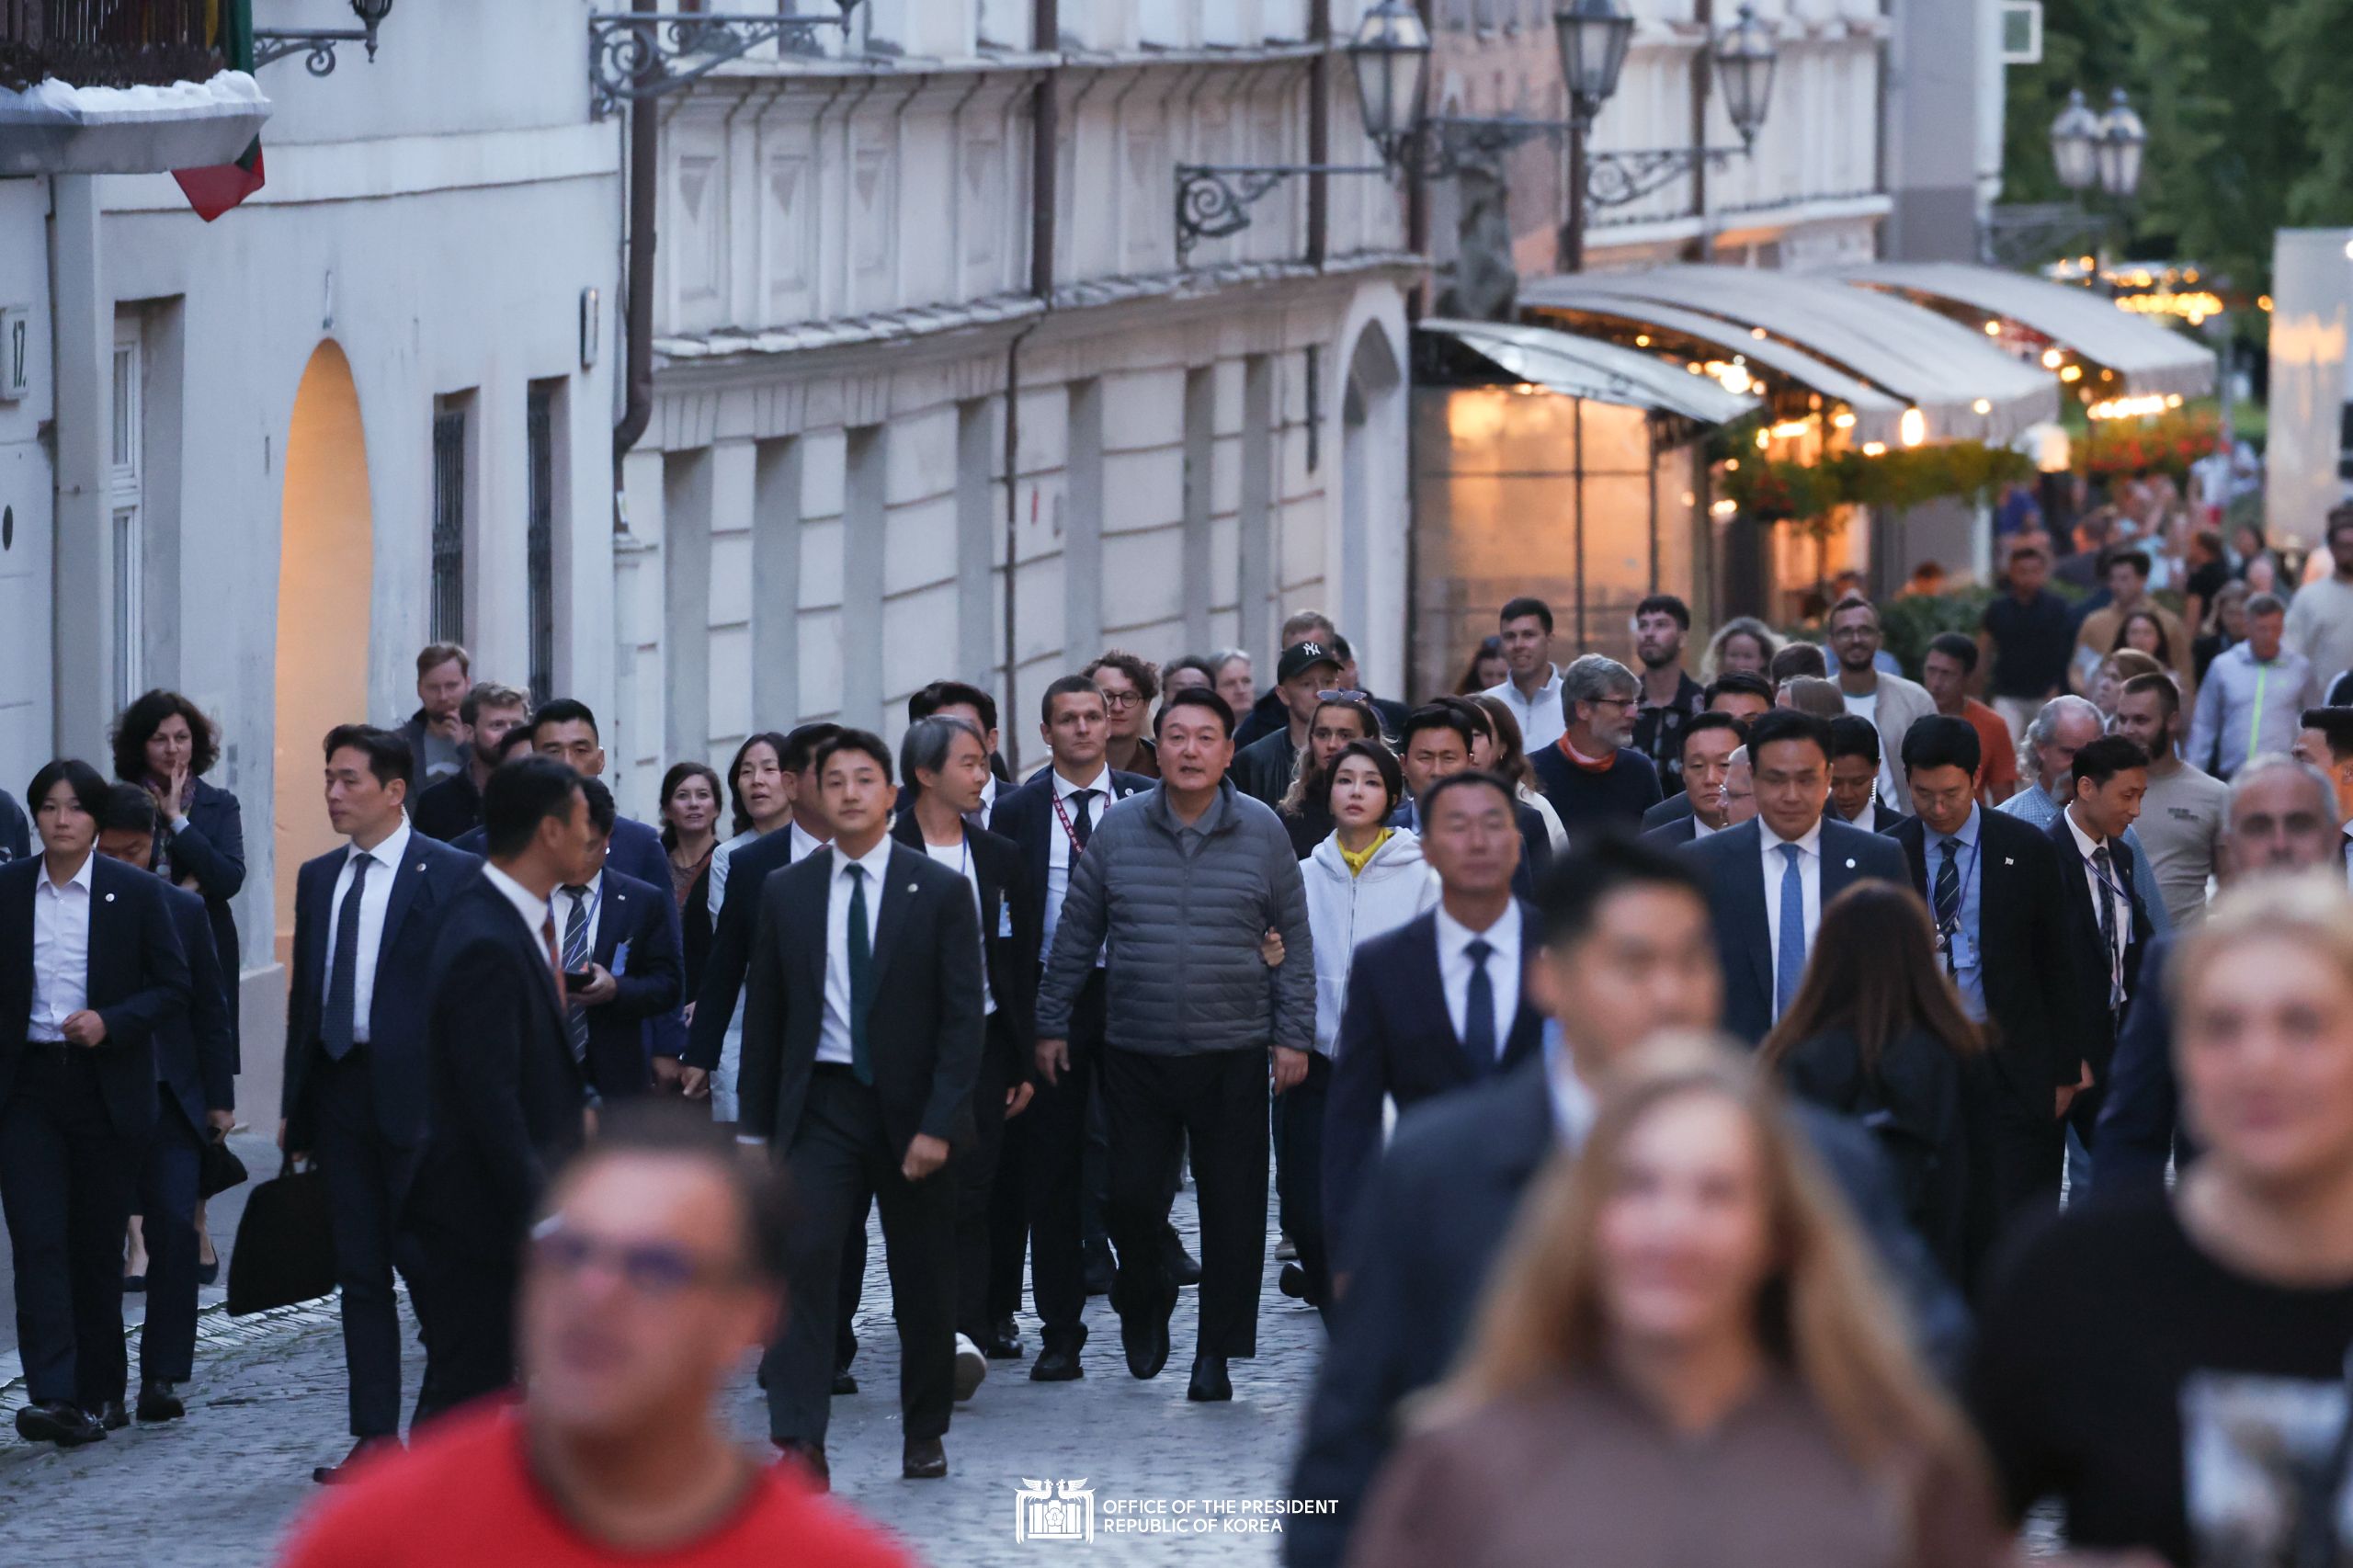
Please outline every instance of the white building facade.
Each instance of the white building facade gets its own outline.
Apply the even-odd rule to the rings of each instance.
[[[110,721],[129,697],[158,685],[184,690],[220,724],[223,756],[210,778],[242,801],[248,877],[237,907],[245,956],[245,1111],[271,1112],[294,867],[333,842],[318,794],[320,737],[337,722],[401,722],[414,708],[414,653],[435,636],[467,643],[478,676],[575,693],[606,707],[612,691],[612,306],[621,220],[620,132],[590,117],[585,49],[588,0],[404,0],[385,22],[376,60],[347,43],[331,75],[309,75],[300,53],[256,74],[275,110],[263,132],[266,187],[210,225],[198,219],[167,173],[0,177],[0,311],[23,313],[30,359],[24,396],[0,403],[0,781],[14,793],[48,756],[75,754],[105,766]],[[323,19],[304,0],[256,0],[256,25],[294,29]]]
[[[1357,26],[1358,0],[866,0],[831,58],[746,59],[660,100],[662,189],[654,420],[622,466],[628,528],[618,560],[620,705],[631,806],[642,812],[665,761],[727,757],[746,733],[825,717],[897,733],[910,691],[944,676],[983,684],[1005,703],[1004,749],[1022,762],[1041,757],[1034,711],[1043,685],[1116,645],[1154,660],[1237,644],[1269,661],[1283,615],[1302,604],[1327,609],[1358,646],[1365,679],[1384,693],[1404,686],[1406,562],[1405,301],[1415,278],[1398,188],[1374,175],[1288,179],[1252,209],[1250,228],[1177,255],[1176,165],[1308,164],[1319,93],[1330,119],[1328,164],[1371,164],[1345,58],[1310,37],[1319,9],[1340,41]]]

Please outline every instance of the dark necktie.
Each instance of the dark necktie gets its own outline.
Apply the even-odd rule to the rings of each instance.
[[[363,853],[353,858],[354,877],[339,908],[326,1001],[321,1029],[321,1042],[330,1060],[342,1060],[356,1043],[356,970],[358,953],[358,930],[361,903],[371,857]]]
[[[588,968],[589,959],[587,889],[584,886],[567,886],[563,889],[572,901],[563,936],[560,970],[566,973],[580,973]],[[568,1002],[566,1010],[567,1030],[575,1061],[585,1062],[588,1041],[588,1026],[584,1005]]]
[[[1483,938],[1474,938],[1464,949],[1473,966],[1466,994],[1463,1047],[1477,1071],[1483,1073],[1495,1064],[1496,1054],[1496,1025],[1494,986],[1485,965],[1495,949]]]
[[[1934,912],[1938,928],[1944,939],[1945,955],[1949,973],[1955,971],[1953,939],[1959,930],[1961,892],[1957,865],[1958,840],[1948,837],[1941,846],[1942,858],[1934,887]]]
[[[1073,834],[1077,847],[1083,851],[1090,842],[1093,829],[1091,801],[1097,793],[1093,789],[1075,791],[1071,800],[1075,808]]]
[[[850,993],[850,1029],[853,1074],[861,1085],[871,1085],[873,1079],[868,1035],[868,1017],[870,1006],[871,937],[864,867],[853,862],[847,868],[851,882],[847,924],[847,965]]]
[[[2097,900],[2099,927],[2109,980],[2109,1007],[2114,1011],[2120,1000],[2120,966],[2117,951],[2117,923],[2109,847],[2104,843],[2093,849],[2090,858],[2097,881]]]

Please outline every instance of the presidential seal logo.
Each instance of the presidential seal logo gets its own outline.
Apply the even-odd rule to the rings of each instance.
[[[1085,1478],[1051,1482],[1024,1478],[1016,1496],[1015,1540],[1018,1542],[1040,1541],[1091,1542],[1095,1540],[1095,1497]]]

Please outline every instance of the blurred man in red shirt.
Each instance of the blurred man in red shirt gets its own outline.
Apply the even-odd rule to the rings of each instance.
[[[625,1563],[633,1568],[906,1568],[912,1560],[880,1532],[813,1489],[796,1468],[758,1464],[726,1431],[716,1403],[745,1357],[769,1343],[783,1309],[783,1197],[769,1165],[742,1161],[707,1119],[671,1103],[644,1100],[609,1110],[602,1134],[559,1176],[528,1247],[517,1312],[523,1397],[459,1413],[430,1430],[413,1450],[375,1460],[302,1523],[284,1559],[287,1568],[578,1568]]]

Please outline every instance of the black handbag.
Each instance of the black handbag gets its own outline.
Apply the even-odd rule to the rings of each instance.
[[[249,1172],[242,1159],[227,1145],[224,1135],[216,1133],[205,1139],[200,1151],[199,1178],[199,1199],[208,1199],[249,1180]]]
[[[324,1177],[315,1167],[295,1172],[290,1156],[277,1177],[258,1184],[247,1199],[230,1260],[227,1310],[233,1317],[328,1296],[336,1287],[332,1214]]]

